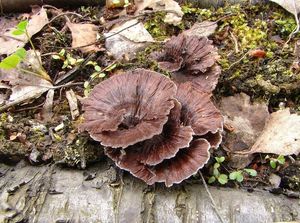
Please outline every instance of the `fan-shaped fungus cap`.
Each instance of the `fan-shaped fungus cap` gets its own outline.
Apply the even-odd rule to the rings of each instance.
[[[223,117],[218,109],[213,104],[210,99],[210,94],[196,90],[190,82],[185,83],[179,84],[176,97],[179,102],[180,102],[182,106],[181,115],[181,120],[185,126],[191,126],[196,135],[202,136],[210,132],[213,133],[217,133],[218,131],[222,131],[223,127]]]
[[[153,138],[129,147],[123,150],[117,149],[106,149],[106,153],[110,158],[114,160],[119,167],[127,170],[137,177],[149,183],[151,178],[154,176],[152,169],[155,169],[154,165],[157,165],[165,160],[173,157],[177,154],[180,149],[188,147],[193,137],[193,129],[189,126],[180,126],[180,114],[181,108],[180,104],[176,100],[175,106],[171,111],[168,122],[165,125],[162,133],[153,137]]]
[[[111,148],[106,148],[105,153],[112,159],[113,159],[120,168],[130,171],[133,175],[141,179],[150,185],[154,184],[156,182],[165,182],[165,185],[169,187],[176,183],[176,184],[181,182],[194,174],[206,164],[209,159],[210,155],[209,153],[210,145],[207,140],[203,139],[197,139],[192,141],[189,147],[180,149],[176,156],[170,159],[166,159],[158,165],[154,166],[149,166],[139,162],[140,155],[137,150],[134,152],[131,150],[124,151]]]
[[[128,72],[124,74],[115,76],[102,82],[95,87],[88,98],[83,101],[84,118],[84,122],[80,127],[81,131],[87,130],[93,139],[101,142],[101,145],[116,148],[125,148],[138,142],[143,141],[161,133],[164,125],[167,122],[170,111],[174,106],[174,97],[176,93],[176,85],[168,78],[158,73],[142,69]]]
[[[157,60],[160,68],[168,71],[173,72],[172,76],[178,83],[184,82],[191,81],[204,88],[201,90],[211,92],[215,87],[217,83],[220,73],[220,69],[218,65],[216,65],[216,61],[218,58],[217,49],[212,45],[212,41],[207,39],[206,37],[188,36],[181,34],[179,36],[173,37],[166,43],[163,51],[154,53],[153,58]]]
[[[193,141],[188,148],[181,149],[175,157],[164,161],[160,164],[156,166],[152,171],[154,175],[148,183],[152,184],[156,182],[164,182],[167,187],[171,186],[175,183],[177,184],[188,178],[194,174],[206,164],[209,159],[210,155],[209,150],[211,145],[204,139],[198,139]]]

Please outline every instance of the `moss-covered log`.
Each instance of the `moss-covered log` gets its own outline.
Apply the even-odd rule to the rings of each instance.
[[[10,167],[0,163],[0,222],[6,223],[17,222],[40,222],[44,223],[63,222],[101,222],[105,223],[116,222],[128,223],[137,222],[153,222],[166,223],[189,222],[187,223],[204,222],[216,223],[220,221],[203,186],[197,183],[190,185],[184,184],[170,188],[166,188],[161,185],[150,187],[141,182],[127,175],[123,177],[124,186],[118,179],[118,175],[113,167],[108,168],[108,164],[104,161],[84,171],[69,169],[62,169],[56,166],[49,166],[33,167],[21,162],[15,167]],[[290,221],[300,220],[300,205],[298,199],[289,199],[283,196],[275,196],[267,192],[258,191],[251,193],[241,190],[209,187],[209,189],[218,206],[224,222],[237,222],[250,223]]]

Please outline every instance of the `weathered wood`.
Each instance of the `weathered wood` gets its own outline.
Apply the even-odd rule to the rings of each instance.
[[[9,167],[0,163],[0,171],[3,175],[0,179],[0,223],[17,222],[39,222],[43,223],[64,222],[93,222],[112,223],[119,222],[126,223],[145,222],[174,223],[185,222],[189,223],[202,222],[218,223],[220,221],[211,205],[211,201],[202,185],[196,183],[191,185],[185,184],[166,189],[163,185],[158,185],[154,188],[146,185],[142,182],[125,174],[124,179],[124,185],[116,183],[117,175],[114,168],[109,166],[105,160],[84,171],[72,169],[65,169],[55,166],[48,166],[34,167],[20,162],[17,167]],[[209,189],[220,209],[221,214],[225,222],[261,223],[268,222],[300,220],[300,207],[299,200],[287,198],[283,196],[275,196],[267,192],[258,191],[251,193],[241,190],[210,187]]]

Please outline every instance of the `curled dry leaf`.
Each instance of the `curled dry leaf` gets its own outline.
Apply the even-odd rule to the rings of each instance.
[[[149,9],[151,9],[155,11],[166,11],[167,13],[164,22],[168,23],[169,24],[178,25],[181,21],[184,14],[181,9],[181,8],[177,2],[173,0],[136,0],[134,1],[136,8],[137,6],[136,14],[141,14],[144,10]]]
[[[106,49],[117,59],[122,59],[123,56],[127,56],[129,58],[135,57],[135,53],[145,48],[149,43],[154,42],[154,40],[148,31],[144,28],[143,24],[138,22],[138,20],[134,19],[114,27],[107,33],[104,34],[106,39],[105,44]]]
[[[281,155],[294,155],[292,154],[298,155],[300,151],[300,116],[296,114],[291,114],[288,108],[283,110],[272,113],[266,124],[265,128],[264,128],[262,133],[250,150],[249,153],[271,153]]]
[[[68,22],[66,24],[70,30],[71,31],[72,39],[72,47],[75,48],[79,48],[83,53],[87,53],[92,51],[96,52],[100,50],[100,48],[94,44],[94,45],[87,46],[85,45],[87,45],[95,43],[97,39],[98,29],[97,25],[91,24],[79,24]],[[81,46],[85,46],[87,47],[81,47]]]
[[[0,70],[0,81],[8,82],[11,87],[11,93],[8,99],[4,103],[4,105],[0,107],[0,111],[14,105],[22,103],[30,99],[38,97],[43,93],[46,92],[53,87],[52,83],[44,79],[40,76],[26,73],[21,71],[17,69],[11,70]],[[31,61],[29,63],[37,66],[31,66],[32,71],[39,73],[40,70],[39,63],[33,50],[27,52],[26,58],[23,62],[18,65],[20,68],[24,68],[29,69],[31,67],[25,61]],[[36,53],[39,55],[39,52]]]
[[[297,16],[297,15],[300,11],[300,1],[298,0],[271,0],[271,1],[276,3],[285,9],[289,12]]]
[[[73,120],[75,120],[79,115],[78,100],[74,91],[72,89],[67,91],[66,92],[66,97],[68,101],[70,109],[71,115]]]
[[[196,22],[190,29],[183,31],[183,34],[187,36],[193,36],[204,37],[208,37],[213,34],[218,26],[216,22],[206,21],[204,21],[200,23]]]
[[[85,120],[79,129],[88,131],[92,137],[103,145],[108,146],[105,150],[106,155],[116,162],[117,166],[130,172],[150,185],[156,182],[163,182],[168,186],[181,182],[197,172],[210,158],[209,149],[218,147],[222,140],[221,132],[223,128],[223,117],[210,100],[210,94],[196,90],[191,83],[181,84],[177,86],[169,79],[155,72],[141,69],[137,69],[111,78],[98,84],[87,99],[83,102],[84,116]]]
[[[15,36],[11,33],[14,29],[13,25],[11,28],[5,29],[0,30],[0,55],[5,54],[9,55],[13,53],[19,48],[23,47],[28,41],[28,39],[25,34]],[[34,13],[29,19],[27,30],[30,38],[37,33],[49,22],[45,8],[41,8],[38,12]]]
[[[223,98],[220,104],[220,110],[224,116],[225,122],[225,126],[231,126],[233,130],[227,134],[226,139],[224,143],[227,150],[234,153],[239,151],[248,150],[255,142],[261,133],[264,127],[266,121],[269,116],[268,107],[265,103],[261,102],[257,102],[251,103],[249,96],[243,93],[232,96]]]
[[[251,103],[249,96],[243,93],[232,96],[223,98],[220,103],[220,109],[224,117],[224,126],[227,126],[227,133],[225,130],[225,137],[223,144],[223,148],[230,153],[230,158],[229,165],[234,168],[244,168],[252,162],[253,156],[249,154],[240,154],[240,152],[248,151],[255,142],[261,133],[264,127],[266,121],[269,116],[268,107],[265,103],[261,102],[257,102]]]

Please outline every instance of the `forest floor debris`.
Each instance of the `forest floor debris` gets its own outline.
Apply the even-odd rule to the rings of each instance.
[[[1,161],[15,162],[24,158],[35,164],[51,162],[62,163],[84,169],[90,163],[103,158],[103,152],[99,148],[99,144],[93,141],[86,135],[77,133],[78,125],[81,121],[81,112],[80,99],[86,96],[95,85],[105,79],[117,74],[137,67],[150,69],[168,75],[169,73],[160,69],[156,62],[149,59],[151,53],[162,47],[163,41],[186,30],[193,30],[196,24],[210,23],[209,28],[205,30],[218,48],[220,57],[218,61],[222,69],[222,74],[214,94],[216,105],[226,97],[242,93],[247,103],[233,114],[225,114],[229,117],[234,116],[232,123],[227,123],[224,140],[219,149],[212,151],[214,155],[203,170],[203,175],[206,180],[213,176],[220,177],[220,180],[212,183],[220,186],[220,181],[232,187],[238,186],[248,188],[263,187],[273,184],[281,188],[297,190],[300,186],[299,150],[299,128],[287,124],[298,122],[300,107],[300,71],[296,45],[300,37],[299,33],[294,33],[292,39],[289,35],[297,29],[297,22],[293,15],[273,3],[261,5],[230,5],[217,9],[200,9],[188,4],[181,5],[182,14],[178,13],[180,20],[176,20],[176,25],[163,23],[167,12],[161,11],[136,15],[127,8],[124,20],[118,9],[107,10],[95,7],[81,7],[72,12],[43,9],[42,16],[46,13],[48,20],[43,17],[34,32],[30,32],[34,46],[40,51],[42,64],[54,83],[58,80],[62,86],[56,88],[50,82],[37,89],[44,91],[37,93],[31,89],[29,93],[35,93],[34,97],[27,98],[14,104],[1,113],[0,126],[0,147]],[[247,168],[241,163],[237,168],[229,165],[233,157],[228,150],[229,137],[225,137],[237,130],[251,134],[246,137],[238,136],[237,141],[243,141],[246,149],[250,149],[260,135],[266,140],[265,133],[275,125],[268,123],[261,135],[263,123],[270,112],[272,117],[282,112],[280,108],[289,109],[288,120],[285,124],[293,136],[293,151],[288,153],[284,151],[273,152],[274,146],[267,151],[268,154],[261,154],[262,150],[254,150],[259,152],[246,157]],[[105,50],[97,50],[119,35],[125,40],[143,45],[143,49],[132,57],[122,56],[121,52],[113,53],[118,60]],[[130,29],[113,36],[103,34],[113,32],[101,22],[121,24],[134,18],[147,36],[141,40],[131,36]],[[74,43],[74,33],[68,30],[68,22],[73,24],[88,25],[92,31],[92,38],[86,38],[83,32],[78,43]],[[1,72],[0,103],[6,100],[11,90],[13,97],[15,85],[3,78]],[[261,113],[259,120],[252,118],[242,118],[247,125],[247,128],[241,128],[240,122],[235,122],[238,117],[244,116]],[[5,29],[17,25],[16,17],[12,17],[11,22],[6,20]],[[0,47],[1,54],[8,54],[14,52],[6,50],[7,42]],[[45,92],[53,88],[58,89],[52,96],[48,95],[47,103]],[[83,45],[90,45],[89,54],[77,48]],[[26,80],[32,84],[36,83],[33,76],[26,75]],[[253,178],[246,169],[253,169],[258,173]],[[64,128],[56,132],[55,127],[64,122]],[[45,111],[48,111],[48,122],[43,122]],[[22,40],[21,45],[25,45],[26,50],[32,48]],[[257,128],[252,128],[255,121],[262,124]],[[20,46],[19,42],[15,45],[10,42],[10,48]],[[24,92],[18,90],[19,96],[24,97]],[[275,180],[274,175],[279,176],[282,181]],[[5,30],[0,30],[2,40]],[[201,32],[201,26],[196,29],[196,32]],[[186,182],[193,182],[193,177]],[[22,77],[14,81],[22,81]],[[256,110],[251,108],[257,104]],[[284,159],[279,155],[287,155]],[[258,106],[257,101],[263,102]],[[56,16],[64,12],[63,16]]]

